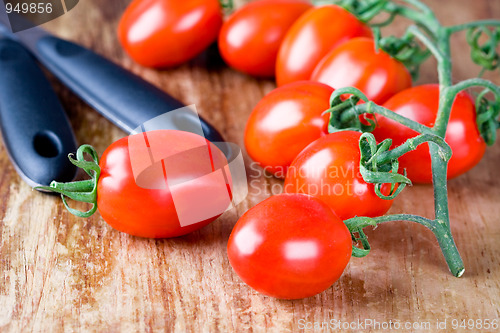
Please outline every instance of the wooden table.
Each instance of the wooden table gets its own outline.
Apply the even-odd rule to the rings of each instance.
[[[466,267],[466,274],[460,280],[450,274],[432,233],[418,225],[396,221],[369,233],[373,251],[368,257],[351,261],[340,280],[323,293],[308,299],[293,301],[278,300],[260,295],[248,287],[233,273],[226,256],[226,244],[233,225],[242,213],[268,196],[264,191],[280,181],[274,179],[256,178],[257,189],[252,190],[247,200],[208,227],[178,239],[154,240],[131,237],[110,228],[97,214],[88,219],[74,217],[65,210],[59,198],[38,193],[21,181],[9,161],[4,147],[0,145],[0,331],[100,331],[104,332],[169,330],[184,331],[296,331],[315,322],[337,320],[348,322],[369,319],[383,323],[393,322],[430,323],[432,329],[423,331],[438,331],[435,323],[447,320],[447,329],[439,332],[451,331],[451,319],[498,319],[500,314],[500,258],[500,179],[497,174],[500,163],[500,145],[497,141],[474,171],[449,182],[452,230]],[[247,117],[260,98],[275,87],[273,82],[251,78],[225,67],[213,51],[177,68],[163,71],[146,69],[135,64],[123,53],[116,39],[115,30],[121,13],[129,1],[82,0],[74,10],[45,26],[57,35],[80,43],[117,62],[155,84],[187,104],[196,104],[201,114],[222,131],[227,140],[243,146],[243,131]],[[111,142],[126,135],[95,112],[54,79],[53,83],[70,117],[79,142],[93,144],[100,154]],[[428,0],[444,23],[451,24],[483,18],[500,18],[500,2],[495,0]],[[432,217],[432,189],[428,186],[413,186],[396,200],[391,213],[409,212]],[[469,63],[467,46],[462,35],[453,39],[456,80],[471,77],[478,73],[478,68]],[[432,61],[424,70],[420,83],[436,80]],[[500,83],[497,73],[488,77]],[[356,331],[375,331],[371,326]],[[256,177],[256,172],[250,171],[250,177]],[[395,31],[402,31],[399,23]]]

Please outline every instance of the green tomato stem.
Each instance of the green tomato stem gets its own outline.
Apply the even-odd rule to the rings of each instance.
[[[404,175],[398,174],[399,163],[397,159],[388,160],[387,162],[381,163],[378,160],[383,154],[388,153],[387,151],[390,147],[392,143],[392,139],[385,140],[378,145],[373,134],[364,132],[359,138],[360,156],[360,173],[366,182],[375,184],[374,189],[378,197],[385,200],[392,200],[403,190],[405,186],[411,184],[411,180]],[[389,195],[382,193],[382,184],[391,184],[391,189]]]
[[[433,17],[434,20],[437,21],[432,10],[426,5],[423,3],[417,0],[402,0],[405,2],[413,6],[421,11],[427,15]]]
[[[416,149],[420,144],[431,142],[438,146],[438,156],[444,161],[448,161],[451,157],[452,153],[451,149],[447,143],[441,137],[431,134],[422,134],[415,137],[409,139],[401,145],[391,150],[386,151],[380,154],[377,159],[377,163],[380,164],[388,163],[393,160],[397,159],[407,153]]]
[[[439,22],[434,14],[431,9],[419,1],[407,0],[403,0],[416,8],[420,10],[418,12],[412,8],[394,3],[395,2],[389,2],[385,8],[386,11],[390,13],[396,13],[401,16],[405,17],[411,21],[415,22],[418,26],[425,30],[428,34],[434,38],[436,37],[441,27]]]
[[[469,29],[471,28],[488,26],[493,27],[500,27],[500,21],[496,20],[480,20],[476,21],[470,22],[463,24],[455,25],[442,28],[444,29],[450,34]]]
[[[355,217],[344,221],[347,227],[352,233],[356,233],[369,226],[375,226],[383,223],[397,221],[407,221],[420,224],[426,227],[432,231],[436,238],[446,261],[452,274],[457,277],[461,277],[465,270],[464,265],[452,236],[449,226],[441,221],[428,219],[420,216],[408,214],[396,214],[392,215],[387,215],[373,218],[363,217]],[[353,256],[357,257],[366,255],[370,248],[360,249],[354,246],[353,251]],[[361,238],[365,235],[360,234]],[[362,239],[356,238],[357,241]]]
[[[441,62],[445,61],[446,57],[440,49],[436,46],[434,41],[430,39],[427,35],[420,30],[417,26],[413,25],[408,28],[407,33],[415,37],[423,43],[434,56],[438,61],[438,63]]]
[[[471,78],[473,79],[468,79],[460,82],[456,84],[450,88],[450,94],[455,95],[464,90],[475,87],[482,87],[490,90],[494,94],[496,98],[500,99],[500,87],[496,85],[490,81],[484,79],[478,78]]]
[[[433,145],[429,147],[432,163],[433,182],[435,213],[435,227],[433,231],[435,234],[450,269],[454,276],[459,277],[463,274],[464,270],[463,263],[455,244],[450,230],[449,207],[448,203],[447,180],[447,168],[448,162],[439,158],[437,152],[437,146]]]
[[[73,214],[79,217],[89,217],[97,211],[97,186],[101,170],[99,166],[99,161],[97,153],[93,147],[89,145],[82,145],[77,149],[76,159],[73,158],[71,153],[68,157],[71,163],[78,167],[82,168],[92,179],[73,182],[63,183],[52,181],[49,187],[45,186],[37,187],[37,189],[59,193],[61,196],[64,206]],[[92,204],[92,207],[87,211],[82,212],[72,208],[68,204],[66,198],[78,201]],[[85,159],[84,154],[88,154],[92,159],[92,162]]]
[[[234,4],[233,0],[219,0],[220,5],[222,9],[226,10],[231,11],[234,9]]]
[[[419,133],[432,133],[432,129],[406,117],[400,115],[391,110],[384,107],[378,105],[372,102],[368,102],[364,104],[357,105],[349,110],[341,114],[341,121],[348,121],[353,119],[365,113],[368,114],[380,115],[397,122],[402,124],[407,127],[414,130]],[[345,105],[349,105],[346,100]]]
[[[56,188],[62,191],[73,192],[91,192],[94,186],[94,182],[93,178],[88,180],[77,181],[65,183],[56,182],[56,181],[51,182],[51,189]]]
[[[414,22],[406,31],[402,41],[411,41],[413,37],[419,40],[437,60],[440,92],[437,116],[432,129],[370,102],[359,90],[352,88],[340,89],[331,94],[331,118],[329,126],[330,131],[352,128],[365,131],[373,129],[375,121],[365,118],[372,126],[368,126],[359,122],[359,116],[365,113],[381,115],[404,125],[420,134],[396,148],[388,150],[391,141],[383,142],[377,145],[372,136],[363,135],[360,141],[361,160],[359,168],[364,170],[363,177],[380,187],[380,182],[398,183],[403,187],[408,183],[402,175],[395,176],[398,166],[397,158],[414,149],[421,143],[430,142],[429,146],[432,164],[432,172],[435,216],[433,220],[413,215],[393,215],[374,218],[358,217],[345,221],[352,234],[355,242],[361,241],[363,249],[353,248],[353,256],[365,256],[370,250],[368,242],[362,230],[366,226],[397,220],[405,220],[419,223],[429,228],[435,235],[450,269],[454,276],[460,277],[464,272],[464,266],[453,239],[450,228],[447,182],[447,172],[448,162],[451,156],[451,149],[444,140],[454,99],[459,92],[470,87],[477,86],[486,88],[476,99],[482,103],[482,112],[478,120],[484,128],[483,137],[487,138],[490,145],[496,136],[494,132],[500,125],[496,118],[500,112],[500,88],[491,82],[481,79],[471,79],[453,85],[450,41],[451,35],[455,32],[468,29],[487,27],[500,27],[500,21],[492,20],[485,20],[447,27],[442,26],[430,8],[418,0],[403,0],[404,5],[385,0],[345,0],[339,2],[355,10],[369,6],[390,15],[388,20],[377,25],[387,25],[397,16],[402,16]],[[474,51],[473,60],[488,69],[495,68],[498,55],[494,51],[497,39],[496,33],[485,32],[491,41],[487,44],[478,45],[479,31],[474,37]],[[497,99],[493,102],[485,101],[484,97],[490,91]],[[342,94],[354,95],[347,102],[340,98]],[[396,52],[400,44],[390,44]],[[366,104],[358,105],[358,100],[364,100]],[[370,12],[370,19],[374,17],[374,12]]]

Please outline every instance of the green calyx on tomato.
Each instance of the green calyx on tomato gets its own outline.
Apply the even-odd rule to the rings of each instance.
[[[380,36],[380,29],[374,28],[375,34],[376,48],[379,48],[404,65],[409,71],[414,82],[418,79],[420,71],[420,65],[428,59],[431,54],[428,49],[423,49],[415,40],[414,36],[410,34],[405,34],[401,39],[394,36],[389,36],[382,38]]]
[[[95,149],[89,145],[83,145],[78,148],[76,155],[76,159],[70,154],[68,157],[71,163],[85,171],[91,178],[90,180],[66,183],[61,183],[54,181],[52,181],[49,187],[42,186],[37,188],[37,189],[60,193],[64,206],[73,214],[79,217],[89,217],[95,213],[97,209],[97,186],[101,172],[98,155]],[[66,197],[74,200],[91,204],[93,206],[89,210],[84,212],[71,208],[67,203]],[[91,157],[92,161],[85,160],[84,154],[87,154]]]
[[[377,189],[386,195],[391,195],[391,184],[376,185],[369,183],[364,179],[360,169],[361,164],[360,141],[362,134],[354,131],[339,131],[320,138],[312,143],[297,156],[290,166],[285,180],[284,189],[285,193],[302,193],[311,195],[322,200],[343,220],[357,216],[375,217],[385,214],[392,205],[392,199],[382,198],[377,194]]]
[[[490,146],[494,144],[496,140],[497,136],[497,132],[500,127],[500,121],[498,121],[500,113],[500,98],[492,100],[485,97],[491,93],[490,89],[486,89],[477,95],[475,104],[477,113],[477,125],[480,132],[486,144]]]
[[[441,137],[431,134],[422,134],[408,140],[403,144],[391,150],[392,140],[387,139],[377,144],[374,135],[360,132],[344,130],[331,133],[313,142],[302,151],[291,164],[285,180],[284,190],[288,193],[303,193],[318,197],[326,202],[338,216],[344,220],[356,216],[363,216],[374,217],[382,215],[390,208],[392,201],[403,189],[407,185],[411,184],[411,180],[404,175],[398,173],[400,166],[398,158],[417,148],[421,143],[432,142],[440,147],[440,154],[445,161],[451,157],[451,150]]]

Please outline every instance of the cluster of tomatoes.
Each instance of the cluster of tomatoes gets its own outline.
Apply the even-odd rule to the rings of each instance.
[[[327,288],[340,277],[351,256],[352,243],[350,233],[342,221],[355,216],[378,216],[386,214],[393,200],[384,200],[377,195],[373,184],[365,182],[359,171],[360,156],[359,145],[360,133],[352,131],[328,133],[330,97],[334,90],[345,87],[357,87],[372,101],[421,124],[432,127],[436,117],[439,103],[439,86],[435,84],[412,87],[411,75],[404,65],[382,50],[377,50],[370,28],[345,9],[335,5],[314,6],[306,0],[259,0],[245,4],[224,21],[220,4],[215,0],[134,0],[124,14],[119,27],[119,39],[130,56],[140,64],[153,67],[175,66],[194,57],[217,40],[221,56],[230,67],[256,77],[275,77],[278,87],[259,102],[251,114],[245,130],[245,145],[249,156],[271,174],[284,180],[284,194],[271,197],[245,213],[235,226],[228,243],[228,257],[236,273],[254,289],[271,296],[290,299],[312,296]],[[486,145],[477,128],[474,101],[463,91],[455,98],[445,139],[452,149],[453,155],[449,163],[448,177],[453,178],[465,172],[478,163],[484,153]],[[418,183],[432,183],[431,163],[428,145],[424,144],[400,158],[400,166],[411,180]],[[396,147],[419,133],[382,116],[376,116],[376,127],[373,133],[379,142],[390,137]],[[388,185],[382,188],[382,193],[391,191]]]

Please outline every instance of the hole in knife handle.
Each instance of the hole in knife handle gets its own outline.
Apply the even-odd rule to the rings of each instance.
[[[50,131],[45,131],[37,133],[35,136],[33,143],[35,151],[42,157],[50,158],[58,156],[62,150],[62,144],[60,140],[56,134]]]

